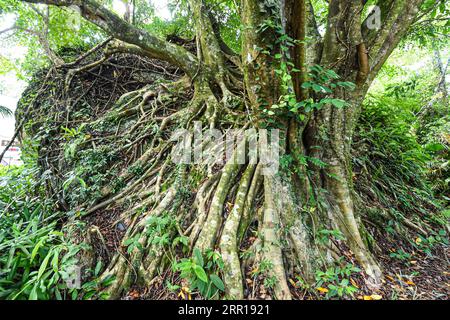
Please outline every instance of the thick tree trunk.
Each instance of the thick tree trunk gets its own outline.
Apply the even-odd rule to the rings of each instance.
[[[326,166],[322,168],[317,168],[313,183],[316,188],[321,189],[320,193],[325,201],[325,214],[322,218],[330,220],[325,225],[332,229],[339,230],[346,238],[349,247],[370,278],[370,284],[376,285],[380,284],[382,274],[380,268],[371,254],[362,238],[361,233],[364,229],[354,205],[353,198],[352,175],[350,152],[353,131],[355,124],[355,119],[350,108],[360,108],[361,98],[349,99],[345,100],[351,104],[347,109],[339,109],[328,107],[316,112],[305,132],[308,153],[310,157],[320,159]]]

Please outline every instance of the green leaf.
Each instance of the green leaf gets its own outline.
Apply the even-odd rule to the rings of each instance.
[[[206,283],[208,282],[208,278],[206,273],[204,269],[202,267],[198,265],[194,265],[193,267],[194,271],[197,276],[201,281]]]
[[[108,276],[103,280],[102,285],[106,287],[110,286],[114,281],[115,281],[116,277],[115,275],[112,275]]]
[[[60,251],[58,247],[53,254],[52,264],[53,270],[54,272],[58,272],[58,268],[59,256]]]
[[[193,252],[194,254],[196,264],[202,267],[204,266],[204,262],[203,257],[201,251],[197,248],[195,248]]]
[[[37,279],[40,279],[45,271],[47,267],[49,260],[52,255],[52,252],[49,252],[44,259],[40,267],[38,272]]]
[[[99,260],[96,265],[94,272],[94,274],[96,277],[99,273],[102,267],[102,263],[101,260]]]
[[[32,262],[37,254],[39,249],[44,243],[47,239],[46,235],[45,237],[41,238],[39,242],[36,245],[33,250],[31,254],[31,259],[30,257],[31,262]]]
[[[224,291],[225,289],[224,283],[223,282],[217,275],[213,274],[211,276],[210,274],[210,279],[212,282],[219,290]]]
[[[332,99],[331,102],[336,108],[342,108],[346,106],[347,104],[347,102],[343,100],[339,99]]]
[[[430,152],[436,152],[444,150],[445,148],[442,144],[438,143],[430,143],[425,146],[425,149]]]
[[[312,84],[312,87],[315,92],[321,92],[323,91],[323,87],[317,84]]]
[[[31,291],[29,296],[29,300],[38,300],[37,291],[37,285],[35,285]]]

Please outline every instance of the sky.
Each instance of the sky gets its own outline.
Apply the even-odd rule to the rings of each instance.
[[[23,90],[25,89],[26,83],[18,79],[14,71],[4,74],[0,74],[0,105],[7,107],[12,110],[15,110],[17,102]],[[0,55],[9,59],[19,59],[25,56],[27,49],[23,47],[15,45],[11,45],[11,42],[2,37],[0,41]],[[0,139],[12,136],[14,132],[14,117],[2,118],[0,115]],[[0,19],[0,30],[3,30],[14,25],[14,15],[7,15]]]
[[[15,110],[18,101],[23,91],[26,87],[26,82],[19,80],[13,71],[6,74],[0,74],[0,90],[3,89],[0,93],[0,104],[13,110]],[[19,46],[8,41],[6,36],[2,35],[0,39],[0,55],[9,59],[21,59],[26,55],[27,49],[26,47]],[[13,117],[3,118],[0,115],[0,140],[13,136],[14,130],[15,122]],[[161,18],[168,20],[172,17],[168,5],[168,0],[152,0],[155,7],[155,14]],[[9,14],[4,16],[0,17],[0,30],[6,29],[14,25],[15,20],[14,15]],[[125,7],[122,1],[118,0],[114,0],[113,4],[113,8],[119,15],[125,13]]]

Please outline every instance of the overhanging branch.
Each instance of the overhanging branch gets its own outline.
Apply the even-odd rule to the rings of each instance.
[[[132,25],[102,6],[97,1],[91,0],[22,0],[20,1],[31,3],[38,3],[66,7],[71,6],[75,6],[79,7],[82,15],[85,19],[93,23],[115,38],[139,47],[148,53],[151,57],[169,62],[181,68],[191,77],[196,73],[198,61],[196,57],[180,46],[174,45]]]
[[[381,12],[381,28],[377,30],[375,29],[369,30],[365,22],[363,25],[363,36],[369,52],[370,60],[370,70],[369,81],[373,79],[387,59],[411,26],[416,21],[420,8],[425,0],[394,1],[379,1]]]

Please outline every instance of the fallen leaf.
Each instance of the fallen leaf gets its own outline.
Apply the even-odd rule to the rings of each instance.
[[[392,276],[386,275],[386,278],[391,281],[394,281],[394,278]]]
[[[371,295],[371,298],[374,300],[381,300],[382,298],[382,296],[380,295],[375,294]]]
[[[322,294],[328,293],[329,290],[325,288],[321,287],[317,288],[317,290]]]

